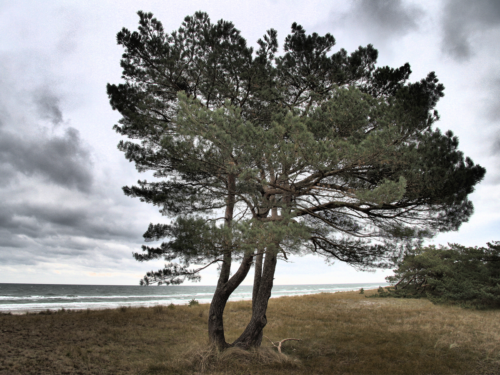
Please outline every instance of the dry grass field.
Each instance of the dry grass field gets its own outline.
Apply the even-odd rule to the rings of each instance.
[[[21,315],[0,315],[0,374],[300,374],[500,374],[500,311],[465,310],[458,307],[436,306],[425,300],[412,300],[369,298],[354,292],[271,299],[268,313],[268,324],[264,333],[269,339],[276,341],[291,337],[302,340],[283,342],[283,354],[279,355],[268,339],[264,339],[262,349],[250,353],[232,349],[221,354],[207,348],[207,326],[208,305],[143,308],[124,308],[110,310]],[[244,328],[250,316],[251,302],[246,301],[228,303],[225,320],[228,341],[234,340]]]

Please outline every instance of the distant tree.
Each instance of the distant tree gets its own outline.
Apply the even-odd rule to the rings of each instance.
[[[427,297],[432,301],[438,303],[453,303],[466,306],[485,307],[500,307],[500,242],[487,243],[487,247],[467,247],[456,244],[451,244],[447,247],[437,248],[433,246],[415,249],[407,254],[395,270],[394,276],[387,277],[387,281],[395,286],[377,294],[384,297],[414,298]]]
[[[199,12],[185,19],[178,31],[165,34],[162,24],[149,13],[139,12],[139,31],[123,29],[116,38],[125,50],[121,63],[124,83],[107,87],[111,105],[124,116],[114,130],[132,140],[120,142],[118,146],[140,171],[153,171],[158,181],[139,181],[137,186],[123,187],[125,194],[159,206],[162,214],[174,218],[169,224],[151,224],[144,235],[146,241],[167,240],[157,247],[143,246],[143,252],[134,255],[140,261],[162,258],[169,262],[164,269],[148,273],[141,283],[181,283],[184,279],[198,280],[198,269],[189,268],[191,264],[207,266],[217,262],[220,266],[219,281],[211,304],[208,323],[210,341],[222,349],[234,345],[247,348],[260,345],[277,261],[291,254],[315,253],[330,261],[340,260],[359,268],[387,266],[411,244],[441,231],[456,230],[474,211],[467,197],[486,172],[457,150],[458,140],[450,131],[445,134],[431,128],[439,116],[434,109],[444,89],[432,72],[419,82],[407,82],[411,71],[408,63],[399,68],[375,67],[377,52],[371,45],[361,47],[350,55],[343,49],[330,54],[335,41],[332,35],[307,35],[302,27],[294,23],[284,43],[284,54],[278,55],[277,32],[271,29],[258,43],[259,47],[255,53],[232,23],[221,20],[212,25],[207,14]],[[223,313],[228,298],[247,275],[253,264],[255,268],[252,318],[242,335],[232,344],[227,343],[224,336]],[[239,266],[235,271],[231,265],[237,261]]]

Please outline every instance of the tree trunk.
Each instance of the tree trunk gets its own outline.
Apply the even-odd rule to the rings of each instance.
[[[223,257],[223,261],[216,290],[210,306],[208,324],[209,342],[216,345],[221,351],[229,346],[225,340],[223,320],[223,314],[227,301],[232,293],[241,283],[245,278],[250,270],[253,258],[251,254],[244,257],[240,266],[236,273],[229,279],[231,269],[232,255],[231,244],[228,242]],[[230,227],[232,224],[235,201],[235,176],[229,173],[228,180],[228,196],[226,201],[225,226]]]
[[[251,319],[245,330],[242,334],[232,345],[248,349],[251,347],[257,347],[261,345],[263,330],[267,323],[266,310],[267,312],[268,303],[271,293],[277,261],[277,257],[278,247],[271,249],[267,249],[262,275],[260,281],[260,286],[257,294],[257,298],[253,301],[253,310]]]
[[[253,254],[245,255],[237,272],[229,279],[232,257],[230,248],[224,253],[224,258],[216,290],[210,306],[208,326],[210,344],[214,344],[220,351],[232,346],[238,346],[247,349],[251,347],[259,347],[262,341],[263,329],[267,323],[266,311],[271,293],[277,261],[277,253],[280,247],[275,243],[275,247],[267,249],[263,266],[263,254],[256,254],[254,283],[252,303],[252,317],[244,332],[233,344],[229,345],[225,339],[223,320],[223,313],[227,302],[230,296],[246,277],[251,267],[253,260]],[[235,177],[230,174],[228,178],[228,194],[225,219],[225,226],[231,226],[235,201]]]
[[[255,257],[255,268],[254,281],[252,297],[252,311],[256,310],[255,309],[255,303],[257,299],[257,296],[259,291],[262,274],[262,272],[263,250],[257,250],[258,254]]]
[[[246,277],[251,267],[253,259],[252,255],[248,255],[244,257],[240,266],[236,273],[228,280],[224,277],[229,274],[228,272],[230,267],[223,263],[217,287],[210,306],[208,324],[209,342],[215,345],[221,350],[225,349],[230,346],[225,340],[223,317],[223,313],[227,302],[230,296]]]
[[[252,314],[255,312],[257,304],[257,299],[260,287],[262,276],[263,250],[257,250],[258,254],[256,255],[255,264],[255,270],[253,290],[252,297]],[[263,335],[263,331],[261,331],[260,336],[256,341],[255,346],[257,347],[261,345]]]

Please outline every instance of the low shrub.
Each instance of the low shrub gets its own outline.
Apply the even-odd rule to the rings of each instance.
[[[196,299],[192,298],[194,299],[190,300],[188,304],[190,307],[199,305],[199,303]]]
[[[394,275],[385,279],[395,286],[385,289],[379,288],[378,293],[370,297],[420,298],[425,297],[435,303],[446,303],[455,304],[466,307],[485,308],[500,308],[500,242],[488,243],[488,248],[466,247],[456,244],[451,244],[447,247],[437,248],[433,246],[417,249],[405,256],[403,260],[399,263]]]

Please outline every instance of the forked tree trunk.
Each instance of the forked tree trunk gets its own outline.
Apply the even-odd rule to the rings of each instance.
[[[232,345],[247,349],[260,346],[262,341],[263,328],[266,326],[267,322],[266,311],[267,311],[268,303],[271,293],[277,261],[277,249],[268,249],[266,253],[260,284],[256,299],[253,302],[253,308],[251,320],[242,334]]]
[[[253,262],[253,254],[245,255],[239,268],[233,276],[229,278],[231,267],[232,257],[230,248],[225,252],[217,287],[210,306],[208,323],[209,339],[210,343],[215,345],[220,351],[232,346],[236,346],[244,348],[259,347],[262,341],[263,329],[267,323],[266,311],[271,293],[277,261],[278,246],[274,249],[267,249],[263,266],[263,254],[256,255],[254,284],[252,300],[252,317],[243,334],[231,345],[226,342],[224,330],[223,315],[226,304],[230,296],[246,277]],[[231,226],[235,201],[235,177],[229,174],[228,181],[228,194],[225,218],[225,226]]]
[[[230,253],[227,257],[229,261],[223,263],[218,284],[211,303],[209,313],[208,327],[209,335],[209,341],[221,350],[225,349],[230,346],[225,339],[223,319],[223,313],[227,302],[230,296],[246,277],[251,267],[253,259],[252,255],[245,256],[237,272],[229,279],[228,279],[230,268]]]
[[[267,323],[266,313],[272,288],[277,261],[277,251],[273,250],[269,250],[266,254],[263,267],[262,266],[262,254],[256,256],[256,272],[255,279],[259,285],[257,288],[254,286],[252,305],[252,316],[250,321],[242,335],[232,344],[228,344],[225,339],[223,319],[223,313],[227,302],[231,294],[241,283],[247,275],[251,267],[253,260],[253,255],[245,256],[237,272],[228,280],[225,277],[229,268],[225,263],[222,267],[218,285],[214,294],[210,307],[208,326],[209,328],[209,339],[210,343],[215,345],[220,351],[232,346],[236,346],[248,349],[252,347],[260,347],[263,335],[263,329]]]
[[[253,259],[251,254],[244,257],[240,266],[236,273],[229,279],[232,264],[231,244],[227,244],[225,253],[224,251],[223,261],[216,290],[210,306],[208,324],[209,341],[221,350],[225,349],[229,346],[225,340],[223,317],[223,313],[227,302],[230,296],[246,277],[251,267]],[[235,201],[235,176],[229,173],[228,180],[228,196],[226,201],[225,226],[230,227],[232,224]]]

